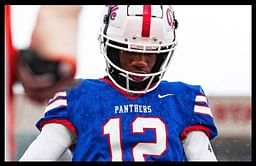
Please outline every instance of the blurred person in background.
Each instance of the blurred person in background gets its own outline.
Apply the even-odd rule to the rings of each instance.
[[[80,12],[80,6],[72,6],[68,5],[58,6],[59,5],[51,6],[40,6],[37,17],[35,26],[32,33],[31,42],[29,48],[20,49],[16,49],[13,43],[11,28],[12,17],[11,14],[11,5],[5,5],[5,83],[5,91],[6,99],[5,97],[6,131],[6,160],[14,160],[16,151],[15,146],[15,141],[14,130],[15,124],[14,103],[13,99],[14,95],[13,90],[13,86],[16,82],[20,82],[24,86],[25,95],[32,101],[42,103],[46,101],[56,93],[56,92],[66,88],[69,83],[73,80],[76,72],[76,46],[78,23],[78,16]]]

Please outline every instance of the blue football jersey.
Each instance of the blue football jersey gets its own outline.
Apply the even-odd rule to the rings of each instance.
[[[118,89],[107,79],[83,79],[76,85],[64,92],[57,93],[48,103],[44,116],[38,121],[36,125],[39,130],[47,123],[60,123],[66,126],[75,134],[77,139],[71,147],[73,157],[72,161],[185,161],[186,157],[183,148],[182,142],[188,132],[195,130],[201,130],[205,132],[211,140],[217,135],[217,131],[211,111],[208,105],[208,101],[201,87],[187,84],[180,82],[174,82],[162,81],[156,89],[146,94],[132,96]]]

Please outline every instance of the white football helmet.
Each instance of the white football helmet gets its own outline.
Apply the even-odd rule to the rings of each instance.
[[[128,92],[138,94],[149,92],[155,89],[159,84],[169,66],[171,58],[176,47],[177,43],[175,35],[175,30],[178,24],[175,18],[173,8],[168,5],[108,5],[103,12],[103,19],[99,34],[100,48],[106,61],[106,71],[110,80],[119,88]],[[120,66],[119,54],[120,50],[142,53],[157,53],[157,61],[150,74],[133,73],[123,69]],[[140,81],[136,81],[131,78],[131,76],[137,76],[145,78]]]

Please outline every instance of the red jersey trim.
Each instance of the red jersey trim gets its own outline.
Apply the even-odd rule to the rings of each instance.
[[[99,79],[105,82],[111,86],[125,96],[129,98],[127,99],[134,100],[135,100],[143,94],[137,94],[133,96],[130,96],[129,93],[119,88],[115,85],[114,84],[113,82],[106,78],[101,78]]]
[[[66,127],[72,131],[75,135],[77,138],[77,132],[75,128],[71,122],[65,119],[48,119],[50,120],[46,120],[42,122],[39,126],[40,130],[41,130],[44,125],[51,123],[56,123],[64,125]]]
[[[201,125],[192,125],[194,126],[190,126],[184,129],[181,134],[181,140],[184,140],[187,136],[189,132],[194,131],[204,131],[210,139],[210,134],[211,136],[209,128],[206,127]]]

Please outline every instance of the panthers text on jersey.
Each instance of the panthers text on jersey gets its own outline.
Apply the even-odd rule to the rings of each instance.
[[[76,141],[71,148],[73,156],[73,161],[182,161],[186,160],[183,148],[182,141],[188,132],[195,130],[201,130],[205,132],[211,140],[217,135],[217,130],[205,94],[200,86],[189,85],[181,82],[172,82],[162,81],[154,91],[141,95],[132,96],[123,91],[118,90],[108,79],[103,78],[98,80],[88,79],[82,80],[67,91],[58,93],[50,100],[46,108],[44,117],[39,120],[36,125],[40,131],[45,123],[60,123],[64,125],[74,132],[77,137]]]

